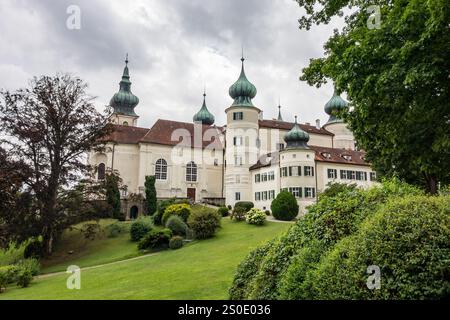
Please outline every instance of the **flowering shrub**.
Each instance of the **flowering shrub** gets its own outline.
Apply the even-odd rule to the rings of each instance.
[[[249,224],[259,225],[263,225],[265,223],[266,219],[266,214],[262,210],[255,208],[253,208],[247,212],[246,217],[246,222]]]

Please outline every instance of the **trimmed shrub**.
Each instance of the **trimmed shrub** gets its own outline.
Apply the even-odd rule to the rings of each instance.
[[[352,236],[341,241],[330,253],[326,255],[313,275],[311,281],[314,285],[316,298],[323,299],[442,299],[450,297],[450,273],[448,267],[450,252],[450,197],[409,196],[404,198],[392,199],[364,222],[358,232]],[[380,266],[381,276],[381,288],[376,290],[369,290],[366,285],[368,277],[367,268],[371,265]]]
[[[170,238],[172,237],[172,231],[169,229],[165,229],[161,230],[153,230],[147,233],[141,240],[138,245],[138,249],[140,250],[157,249],[165,248],[168,246]]]
[[[156,182],[155,176],[146,176],[145,179],[145,195],[146,199],[145,200],[145,204],[148,216],[149,215],[154,215],[157,210],[157,195],[155,185],[155,180]]]
[[[205,239],[213,236],[216,231],[220,226],[220,222],[221,218],[216,210],[210,209],[205,207],[195,211],[189,216],[188,221],[188,225],[193,231],[197,239]]]
[[[228,208],[226,207],[219,207],[218,210],[218,214],[222,216],[223,217],[224,217],[228,216],[229,212]]]
[[[278,194],[276,198],[272,201],[271,206],[272,215],[278,220],[287,221],[291,221],[297,216],[299,211],[299,207],[296,198],[289,191],[283,191]]]
[[[268,216],[272,215],[271,214],[269,210],[265,210],[265,214]]]
[[[169,217],[166,223],[166,228],[170,229],[174,235],[179,236],[186,236],[188,231],[188,227],[186,223],[183,221],[181,217],[175,215]]]
[[[258,225],[262,225],[265,223],[266,219],[266,215],[263,211],[256,208],[252,208],[251,210],[247,212],[246,217],[246,222],[249,224]]]
[[[140,240],[148,233],[152,230],[153,226],[152,221],[147,217],[141,217],[134,221],[131,225],[130,229],[130,233],[131,241],[135,242]]]
[[[237,207],[241,207],[245,209],[245,212],[247,212],[254,207],[254,203],[249,201],[240,201],[235,203],[235,208]]]
[[[166,208],[162,217],[162,221],[163,225],[165,225],[169,217],[174,215],[178,216],[184,220],[182,221],[187,221],[187,220],[189,216],[192,212],[190,205],[186,204],[175,204],[171,205]]]
[[[230,216],[230,219],[238,221],[242,221],[245,220],[245,216],[247,212],[246,208],[242,207],[238,206],[240,207],[235,207],[232,212]]]
[[[232,206],[230,205],[227,206],[227,207],[230,212],[232,210]]]
[[[175,250],[181,248],[183,245],[183,238],[179,236],[175,236],[171,238],[169,242],[169,248]]]

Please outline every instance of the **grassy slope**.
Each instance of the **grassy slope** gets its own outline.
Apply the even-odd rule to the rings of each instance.
[[[79,230],[66,230],[61,240],[56,247],[51,259],[42,261],[42,268],[41,273],[48,273],[60,271],[65,271],[68,265],[74,264],[80,267],[85,267],[97,265],[116,261],[134,257],[140,255],[137,249],[136,243],[131,242],[128,231],[130,223],[122,222],[126,229],[124,233],[114,238],[108,238],[105,231],[100,232],[95,240],[85,239]],[[99,221],[103,231],[107,225],[114,223],[117,220],[108,219]],[[68,251],[74,251],[70,255]]]
[[[243,222],[239,223],[230,222],[229,219],[222,219],[223,227],[214,238],[207,240],[194,242],[179,250],[174,251],[170,250],[161,252],[155,255],[135,260],[89,270],[81,271],[81,290],[67,290],[66,285],[67,275],[58,275],[47,278],[35,280],[29,288],[8,288],[7,292],[0,294],[0,299],[224,299],[228,297],[227,291],[230,285],[237,266],[250,250],[262,242],[272,238],[289,227],[289,224],[271,222],[262,227],[251,226]]]

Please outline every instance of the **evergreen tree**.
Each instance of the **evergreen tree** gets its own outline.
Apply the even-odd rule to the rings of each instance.
[[[112,217],[116,219],[120,219],[121,215],[121,206],[119,186],[119,177],[113,173],[111,173],[106,175],[105,179],[106,187],[106,199],[107,203],[111,206],[112,212]]]
[[[155,176],[146,176],[145,181],[145,186],[146,202],[145,202],[148,215],[152,215],[156,212],[157,208],[157,195],[155,185]]]

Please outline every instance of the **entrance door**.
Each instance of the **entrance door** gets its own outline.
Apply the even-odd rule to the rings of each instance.
[[[138,215],[138,207],[136,206],[132,206],[130,210],[130,219],[133,220],[137,219]]]
[[[194,188],[187,188],[187,197],[193,201],[194,202],[195,202],[196,196],[196,189]]]

